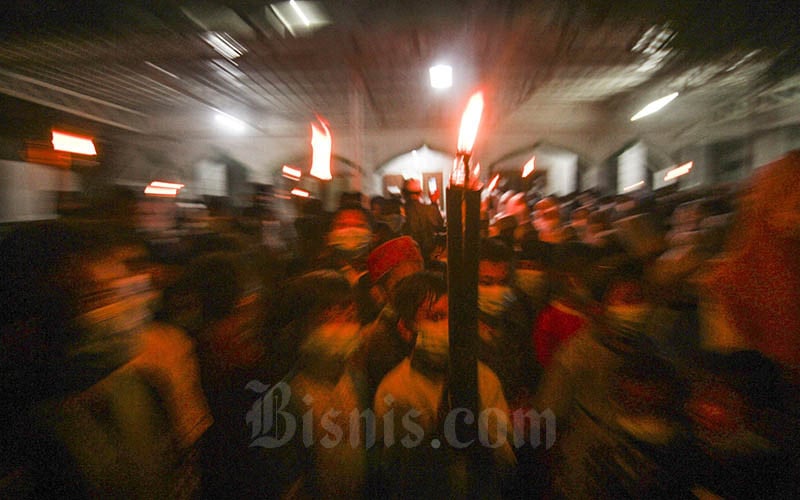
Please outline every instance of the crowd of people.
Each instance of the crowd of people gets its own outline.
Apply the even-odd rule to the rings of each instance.
[[[258,206],[236,216],[219,213],[168,236],[140,230],[132,209],[102,210],[5,228],[1,239],[0,468],[0,496],[7,498],[280,498],[533,497],[556,498],[797,498],[800,494],[800,211],[800,152],[796,151],[756,170],[746,184],[719,189],[610,196],[588,191],[564,197],[497,191],[484,198],[478,281],[477,395],[481,443],[470,453],[454,445],[448,319],[446,228],[437,204],[424,202],[419,181],[406,181],[401,199],[344,194],[335,213],[326,213],[318,200],[306,199],[292,222]]]

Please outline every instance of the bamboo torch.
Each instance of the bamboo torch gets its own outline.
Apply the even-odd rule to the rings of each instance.
[[[449,303],[450,378],[449,393],[452,408],[469,410],[475,418],[473,422],[457,421],[456,433],[461,443],[475,443],[477,439],[478,395],[477,386],[477,351],[478,333],[477,310],[478,267],[480,236],[480,182],[470,164],[474,144],[483,108],[483,94],[479,92],[471,97],[462,118],[455,161],[446,195],[447,251],[447,276]]]

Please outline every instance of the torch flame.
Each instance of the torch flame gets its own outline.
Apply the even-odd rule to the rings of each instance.
[[[324,122],[320,121],[323,130],[321,130],[312,123],[312,138],[311,142],[313,151],[312,164],[310,175],[321,180],[332,180],[330,165],[331,161],[331,136],[330,131]]]
[[[497,174],[493,177],[488,186],[487,191],[490,193],[494,190],[498,183],[500,176],[499,172],[498,174]]]
[[[458,141],[458,152],[467,155],[471,154],[480,122],[484,104],[483,93],[479,91],[472,95],[462,116]]]
[[[522,175],[523,178],[526,178],[534,171],[535,167],[535,156],[534,156],[524,165]]]

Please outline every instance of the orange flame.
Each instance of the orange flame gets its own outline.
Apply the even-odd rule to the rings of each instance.
[[[472,95],[462,116],[458,140],[458,153],[470,155],[472,151],[480,122],[484,104],[483,93],[480,91]]]
[[[535,156],[533,156],[523,167],[522,177],[527,178],[534,171],[535,167]]]
[[[500,176],[499,172],[498,174],[497,174],[493,177],[488,186],[487,191],[490,193],[494,190],[498,183]]]
[[[311,125],[312,131],[312,139],[311,141],[313,153],[312,166],[310,171],[310,175],[321,180],[332,180],[330,164],[331,164],[331,155],[332,145],[331,134],[329,129],[324,122],[320,121],[323,130],[318,129],[314,124]]]

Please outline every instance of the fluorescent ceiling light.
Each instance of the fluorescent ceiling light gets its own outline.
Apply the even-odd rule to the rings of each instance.
[[[302,173],[299,169],[286,165],[282,166],[282,174],[283,176],[293,180],[300,180]]]
[[[436,89],[444,89],[452,87],[452,67],[448,65],[436,65],[429,68],[430,82],[432,87]]]
[[[624,188],[623,190],[624,194],[625,192],[629,192],[640,188],[645,186],[645,181],[639,181],[635,183]]]
[[[145,61],[145,64],[150,67],[167,75],[175,79],[180,79],[180,77],[149,61]]]
[[[295,196],[306,198],[307,198],[311,195],[308,191],[298,188],[293,188],[290,193]]]
[[[203,40],[222,56],[229,60],[233,60],[241,56],[248,51],[232,37],[226,33],[210,31],[202,34]]]
[[[310,33],[332,22],[320,3],[315,1],[289,0],[291,1],[278,2],[270,5],[269,10],[280,22],[287,31],[293,36],[297,36]]]
[[[669,181],[681,176],[685,175],[689,173],[693,166],[693,161],[689,161],[674,168],[669,170],[664,177],[664,181]]]
[[[294,0],[290,0],[289,3],[297,15],[306,27],[310,27],[310,21],[303,11],[300,5]]]
[[[215,121],[220,127],[225,129],[225,130],[237,133],[241,133],[245,131],[247,127],[244,122],[232,116],[220,112],[215,115]]]
[[[52,131],[52,142],[54,150],[94,156],[97,154],[95,147],[91,138],[78,136],[55,131]]]
[[[656,112],[660,110],[676,98],[680,94],[677,92],[675,92],[666,96],[656,100],[650,103],[643,108],[632,117],[631,117],[630,121],[635,121],[643,117],[647,116]]]
[[[178,189],[173,189],[149,185],[144,188],[144,194],[154,196],[158,196],[177,197]]]
[[[151,181],[150,186],[162,188],[173,189],[179,190],[183,188],[184,184],[177,183],[173,183],[158,181]]]

